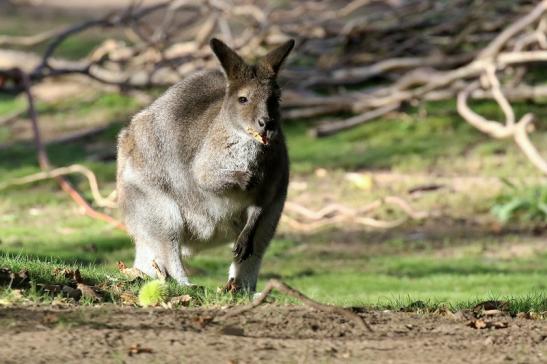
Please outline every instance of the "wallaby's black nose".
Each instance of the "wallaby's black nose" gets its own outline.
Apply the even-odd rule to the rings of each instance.
[[[264,128],[266,124],[266,122],[264,118],[260,118],[259,120],[258,118],[258,125],[260,128]]]

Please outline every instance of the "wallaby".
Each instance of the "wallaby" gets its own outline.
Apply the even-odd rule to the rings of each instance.
[[[290,40],[259,59],[255,65],[249,65],[234,51],[218,39],[212,39],[210,45],[224,71],[203,71],[192,75],[174,85],[148,107],[133,117],[129,125],[120,132],[118,139],[117,187],[119,203],[126,226],[136,245],[134,267],[153,277],[157,275],[153,261],[162,272],[184,285],[190,284],[182,264],[181,258],[211,247],[234,241],[234,258],[229,270],[228,286],[254,292],[262,258],[276,229],[286,197],[289,174],[289,163],[285,141],[280,122],[280,89],[276,81],[280,67],[294,46],[294,41]]]

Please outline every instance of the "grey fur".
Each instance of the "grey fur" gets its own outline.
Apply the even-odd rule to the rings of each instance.
[[[235,240],[233,260],[228,278],[243,289],[254,291],[263,254],[274,234],[281,214],[286,196],[289,174],[288,158],[279,115],[279,90],[275,80],[279,67],[295,44],[291,40],[259,60],[256,66],[248,65],[233,51],[220,41],[213,39],[210,45],[220,61],[224,72],[212,71],[197,73],[175,84],[153,103],[134,117],[129,126],[121,131],[118,140],[118,159],[117,186],[120,205],[126,226],[136,245],[135,267],[153,277],[157,274],[152,267],[152,260],[156,261],[160,269],[181,284],[189,284],[180,257]],[[262,143],[250,134],[251,130],[261,135]]]

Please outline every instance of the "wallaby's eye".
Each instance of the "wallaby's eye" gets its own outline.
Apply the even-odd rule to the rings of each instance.
[[[248,101],[249,100],[245,97],[242,96],[238,98],[238,102],[241,104],[246,104]]]

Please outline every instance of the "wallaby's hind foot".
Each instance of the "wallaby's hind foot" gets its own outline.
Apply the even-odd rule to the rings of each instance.
[[[193,285],[189,281],[181,262],[180,255],[167,255],[163,254],[164,258],[159,254],[155,255],[153,250],[146,245],[141,243],[142,244],[137,244],[135,261],[133,266],[152,278],[159,278],[158,273],[165,277],[170,277],[178,283],[182,285],[189,286]]]
[[[256,291],[256,286],[262,258],[253,254],[241,263],[233,262],[230,267],[228,285],[231,281],[233,287],[234,285],[236,291],[246,291],[251,293]]]
[[[235,293],[239,292],[241,288],[236,284],[235,278],[229,278],[222,290],[223,293]]]

